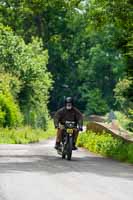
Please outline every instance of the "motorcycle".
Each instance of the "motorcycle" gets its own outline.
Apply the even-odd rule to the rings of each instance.
[[[62,156],[62,160],[63,159],[67,158],[67,160],[71,160],[73,147],[74,139],[74,131],[77,127],[75,123],[76,122],[70,121],[66,121],[64,125],[64,129],[62,135],[61,147],[57,150],[58,154]]]

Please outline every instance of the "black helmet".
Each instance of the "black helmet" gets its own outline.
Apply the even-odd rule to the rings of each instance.
[[[65,100],[65,105],[68,103],[72,103],[73,106],[73,98],[71,97],[66,97]]]

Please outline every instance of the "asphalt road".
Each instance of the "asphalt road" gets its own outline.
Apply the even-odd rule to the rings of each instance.
[[[63,160],[58,156],[53,148],[54,143],[53,139],[36,144],[24,145],[0,145],[0,200],[133,200],[133,165],[124,164],[116,161],[98,156],[87,151],[82,149],[80,149],[73,154],[73,160],[71,161]]]

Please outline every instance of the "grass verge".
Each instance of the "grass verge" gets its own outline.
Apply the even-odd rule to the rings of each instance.
[[[120,138],[116,137],[113,137],[111,134],[105,133],[104,132],[99,134],[89,131],[80,135],[78,139],[78,146],[83,147],[84,147],[90,151],[93,152],[100,154],[104,156],[110,157],[118,160],[127,162],[132,163],[133,163],[133,143],[129,143]]]
[[[0,131],[0,144],[26,144],[35,142],[39,142],[40,140],[47,139],[51,137],[55,136],[55,131],[54,126],[52,120],[48,122],[48,129],[45,131],[41,129],[32,129],[32,128],[27,126],[25,127],[15,129],[1,128]]]

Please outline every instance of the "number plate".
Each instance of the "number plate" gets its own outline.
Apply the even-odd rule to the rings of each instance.
[[[67,129],[67,133],[72,134],[73,134],[73,129]]]

